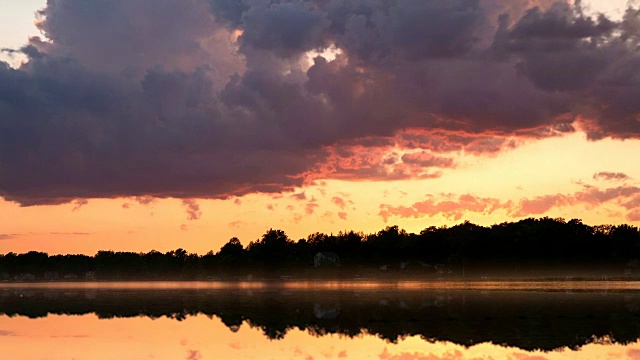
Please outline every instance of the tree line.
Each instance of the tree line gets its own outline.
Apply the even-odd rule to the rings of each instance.
[[[631,224],[590,226],[577,219],[545,218],[532,218],[486,226],[477,225],[467,221],[454,226],[429,227],[418,233],[409,233],[397,226],[391,226],[371,234],[349,231],[334,234],[314,233],[297,241],[291,240],[283,230],[269,229],[261,238],[251,242],[245,248],[237,237],[232,238],[217,251],[200,255],[179,249],[164,253],[153,250],[146,253],[99,251],[95,256],[79,255],[54,255],[33,251],[22,254],[9,253],[0,256],[0,278],[22,280],[45,279],[53,280],[82,278],[109,279],[197,279],[253,273],[277,275],[294,274],[299,270],[313,275],[314,256],[319,253],[334,253],[340,261],[321,264],[319,272],[331,269],[352,276],[354,272],[366,270],[412,271],[416,273],[474,274],[496,271],[517,272],[554,269],[569,269],[599,272],[605,270],[629,274],[640,267],[640,230]]]

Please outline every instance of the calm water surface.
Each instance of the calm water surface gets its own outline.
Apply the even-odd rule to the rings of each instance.
[[[502,359],[525,360],[560,359],[640,359],[640,284],[633,282],[454,282],[352,282],[201,282],[0,284],[0,348],[5,359],[301,359],[456,360],[463,359]]]

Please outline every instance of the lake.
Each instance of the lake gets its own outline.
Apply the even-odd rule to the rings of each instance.
[[[502,359],[525,360],[561,359],[640,359],[640,282],[371,282],[365,281],[257,282],[169,282],[0,284],[0,347],[5,359],[302,359],[458,360],[465,359]]]

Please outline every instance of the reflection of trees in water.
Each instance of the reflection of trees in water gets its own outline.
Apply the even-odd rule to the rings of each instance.
[[[250,293],[245,290],[108,290],[75,291],[57,290],[8,290],[0,291],[0,312],[12,316],[44,317],[50,314],[80,314],[95,313],[101,318],[145,316],[155,318],[166,316],[178,320],[201,314],[219,318],[232,331],[236,331],[245,323],[260,330],[271,339],[281,339],[292,329],[300,329],[314,336],[333,334],[354,337],[370,334],[394,342],[409,336],[419,336],[428,341],[448,341],[467,346],[485,342],[531,350],[537,349],[550,350],[566,347],[575,348],[604,339],[623,344],[635,342],[640,338],[640,292],[581,292],[489,291],[345,291],[280,291],[254,290]]]

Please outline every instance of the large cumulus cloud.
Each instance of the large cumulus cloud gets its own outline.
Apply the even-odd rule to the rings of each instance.
[[[132,196],[219,198],[255,192],[279,192],[305,183],[315,171],[335,177],[433,176],[432,168],[450,168],[456,165],[442,153],[462,151],[494,153],[513,144],[512,137],[553,136],[572,130],[577,123],[593,138],[640,136],[639,11],[630,8],[621,21],[583,14],[580,3],[522,0],[506,3],[495,0],[147,0],[49,0],[37,23],[45,37],[32,39],[22,50],[30,60],[17,70],[0,63],[0,196],[25,205],[62,203],[78,198]],[[355,145],[361,154],[369,149],[401,151],[394,162],[380,154],[378,164],[367,163],[363,170],[329,165],[346,163],[335,156]],[[378,171],[389,165],[402,167],[401,171]],[[321,54],[308,63],[310,54]]]

